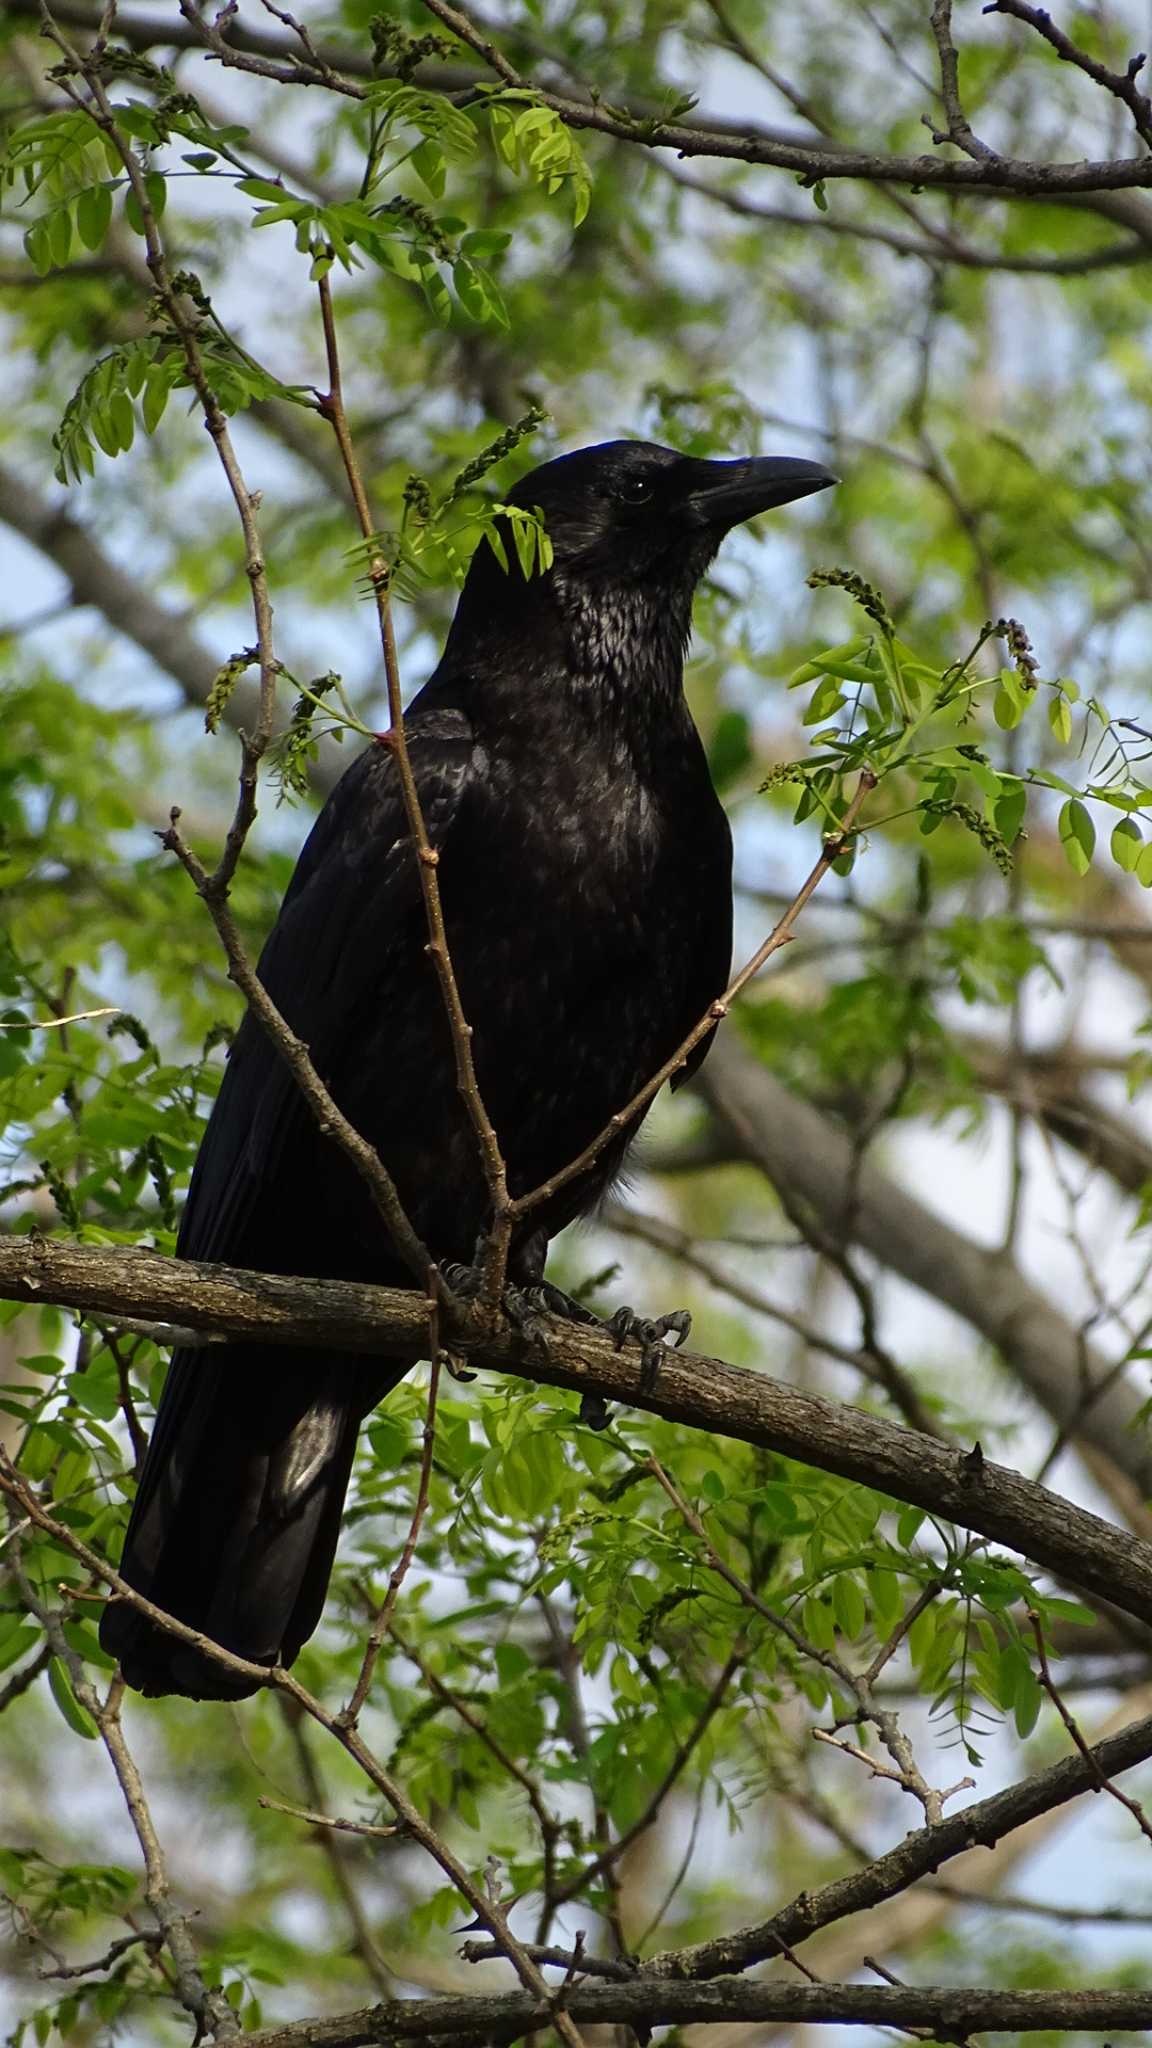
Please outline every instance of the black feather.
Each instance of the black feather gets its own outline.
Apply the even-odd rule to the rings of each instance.
[[[551,571],[529,581],[482,545],[470,571],[440,665],[405,717],[408,746],[437,867],[450,950],[473,1040],[480,1089],[503,1146],[513,1196],[530,1190],[575,1157],[667,1058],[726,984],[731,950],[731,839],[681,687],[694,588],[727,529],[742,518],[833,481],[813,465],[792,462],[704,463],[646,443],[619,442],[557,460],[522,481],[515,499],[543,511],[556,556]],[[174,1355],[120,1566],[129,1583],[181,1619],[256,1662],[291,1661],[321,1615],[359,1421],[409,1367],[230,1344]],[[324,807],[303,852],[258,971],[347,1116],[378,1148],[415,1227],[440,1262],[469,1262],[489,1209],[477,1149],[456,1085],[450,1037],[430,961],[418,876],[391,751],[377,745],[356,760]],[[409,1282],[355,1172],[319,1129],[263,1031],[245,1018],[203,1141],[179,1238],[179,1255],[275,1272]],[[151,1694],[240,1697],[252,1690],[121,1603],[109,1605],[100,1635],[132,1686]],[[512,1277],[536,1278],[550,1237],[595,1203],[623,1163],[629,1132],[530,1218],[512,1249]]]

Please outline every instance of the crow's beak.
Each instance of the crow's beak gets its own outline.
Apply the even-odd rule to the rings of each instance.
[[[685,515],[693,526],[727,529],[752,517],[835,485],[840,480],[820,464],[792,457],[768,457],[715,462],[701,461],[695,465],[697,474],[684,501]]]

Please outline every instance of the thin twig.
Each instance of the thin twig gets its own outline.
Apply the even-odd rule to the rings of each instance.
[[[964,113],[960,96],[957,53],[952,36],[951,22],[952,14],[951,0],[934,0],[930,20],[937,47],[941,78],[941,91],[948,131],[942,136],[932,129],[933,140],[937,142],[951,141],[973,160],[989,163],[996,161],[996,153],[975,136]]]
[[[71,1965],[61,1964],[52,1969],[38,1968],[37,1975],[42,1980],[77,1979],[107,1970],[127,1952],[133,1948],[142,1945],[154,1950],[163,1944],[165,1937],[160,1929],[138,1931],[115,1940],[104,1954],[86,1963]]]
[[[431,1256],[406,1215],[394,1182],[374,1148],[343,1114],[315,1067],[308,1048],[273,1001],[248,956],[228,901],[212,890],[210,877],[179,831],[179,811],[174,809],[170,825],[161,842],[178,857],[206,904],[228,960],[229,977],[243,992],[249,1007],[283,1059],[323,1133],[338,1145],[365,1183],[395,1247],[415,1277],[422,1281],[432,1266]]]
[[[757,1313],[783,1325],[813,1349],[850,1366],[889,1393],[896,1408],[910,1426],[942,1439],[944,1434],[908,1375],[892,1368],[892,1361],[879,1362],[876,1350],[870,1346],[851,1347],[814,1328],[806,1319],[777,1303],[751,1283],[727,1271],[701,1249],[689,1233],[663,1219],[614,1202],[599,1219],[607,1229],[639,1240],[701,1275],[712,1286]]]
[[[452,1040],[458,1089],[476,1137],[492,1211],[492,1230],[485,1272],[484,1299],[494,1305],[502,1293],[511,1229],[506,1168],[498,1138],[481,1097],[472,1050],[472,1028],[467,1021],[450,955],[437,874],[439,854],[429,839],[405,732],[401,683],[390,601],[390,570],[381,548],[349,427],[344,404],[338,341],[329,277],[326,273],[317,280],[330,388],[318,401],[318,409],[334,430],[363,540],[369,546],[368,577],[373,591],[383,652],[390,723],[386,740],[396,763],[406,821],[415,854],[429,938],[427,949],[435,969]]]
[[[354,1690],[340,1718],[349,1729],[355,1727],[370,1690],[377,1660],[400,1592],[413,1560],[429,1501],[435,1443],[436,1411],[442,1357],[434,1334],[428,1391],[422,1437],[422,1455],[416,1499],[408,1532],[399,1557],[390,1575],[384,1599],[373,1616]],[[432,1308],[435,1315],[435,1300],[433,1296]]]
[[[597,1877],[607,1872],[657,1820],[667,1797],[679,1779],[725,1698],[733,1678],[748,1656],[747,1644],[739,1640],[730,1653],[688,1734],[678,1746],[665,1774],[637,1820],[606,1849],[555,1892],[553,1903],[558,1907],[579,1894]]]
[[[221,856],[207,885],[216,896],[225,898],[256,814],[259,766],[273,733],[278,665],[273,649],[272,607],[257,517],[259,498],[248,491],[224,414],[208,378],[193,317],[172,276],[145,178],[133,149],[119,127],[100,75],[101,39],[86,56],[77,51],[62,37],[45,5],[45,26],[75,74],[83,79],[91,99],[86,101],[66,76],[59,78],[64,91],[95,125],[119,157],[139,211],[148,266],[160,300],[180,344],[187,372],[234,501],[243,536],[245,568],[251,591],[259,665],[258,717],[253,731],[241,733],[242,757],[237,804]]]
[[[42,1602],[24,1569],[19,1541],[13,1548],[9,1566],[26,1609],[35,1616],[47,1638],[53,1656],[65,1666],[69,1683],[80,1706],[93,1722],[112,1765],[144,1861],[144,1894],[172,1963],[177,1998],[196,2022],[198,2035],[207,2028],[219,2040],[234,2038],[240,2031],[240,2021],[221,1991],[206,1984],[188,1929],[187,1918],[173,1904],[166,1861],[135,1762],[128,1747],[119,1716],[124,1686],[118,1674],[102,1701],[79,1656],[65,1638],[62,1615]],[[25,1502],[17,1501],[39,1527],[48,1518],[27,1509]],[[0,1454],[5,1471],[14,1472],[5,1454]],[[64,1547],[75,1549],[75,1538]],[[16,1498],[8,1485],[9,1500]]]
[[[1026,0],[990,0],[982,9],[983,14],[995,13],[1012,17],[1032,27],[1050,46],[1061,60],[1073,65],[1125,105],[1131,114],[1138,135],[1148,148],[1152,148],[1152,99],[1137,87],[1136,80],[1147,61],[1145,53],[1140,53],[1131,59],[1122,73],[1112,71],[1074,43],[1054,21],[1046,9],[1028,4]]]
[[[671,151],[680,157],[727,160],[780,168],[810,184],[835,180],[999,196],[1004,193],[1046,198],[1152,187],[1152,165],[1144,158],[1042,163],[1000,156],[992,163],[809,145],[753,122],[698,115],[692,123],[662,119],[658,105],[641,102],[632,107],[606,103],[600,96],[563,94],[532,85],[533,98],[574,129],[593,131],[638,148]],[[178,0],[185,28],[166,22],[161,30],[140,17],[126,19],[122,30],[129,45],[155,43],[205,49],[225,67],[281,83],[320,86],[349,100],[362,101],[373,73],[371,53],[350,47],[319,52],[324,71],[316,70],[279,40],[237,25],[227,7],[210,21],[192,0]],[[421,68],[416,77],[421,85],[448,94],[475,90],[475,74],[453,66]],[[455,32],[487,62],[488,39],[453,8]],[[521,76],[502,60],[497,53],[496,73],[508,84]],[[34,0],[9,0],[9,12],[34,13]],[[75,0],[69,0],[68,15],[77,15]]]
[[[781,1938],[793,1945],[840,1919],[884,1901],[979,1842],[991,1846],[1004,1835],[1097,1786],[1099,1779],[1146,1761],[1152,1754],[1152,1717],[1146,1717],[1092,1747],[1089,1755],[1069,1757],[944,1820],[939,1827],[925,1827],[873,1862],[815,1892],[806,1891],[769,1920],[720,1938],[648,1958],[643,1975],[662,1981],[705,1978],[748,1967],[779,1953]],[[476,1885],[352,1730],[346,1730],[281,1667],[267,1668],[237,1657],[139,1595],[69,1529],[46,1513],[7,1460],[0,1456],[0,1486],[31,1521],[83,1563],[120,1598],[175,1637],[215,1659],[224,1668],[259,1685],[283,1691],[337,1738],[403,1819],[409,1820],[413,1837],[432,1854],[498,1942],[504,1931],[482,1886]],[[508,1952],[524,1982],[522,1963],[535,1968],[521,1943]]]
[[[1139,1802],[1128,1796],[1115,1786],[1099,1768],[1090,1748],[1052,1678],[1044,1640],[1041,1618],[1037,1611],[1030,1608],[1026,1614],[1035,1642],[1039,1667],[1040,1683],[1055,1707],[1066,1730],[1083,1758],[1092,1766],[1096,1780],[1095,1789],[1106,1792],[1132,1815],[1145,1838],[1152,1842],[1152,1825]]]
[[[541,1973],[510,1928],[505,1908],[468,1870],[366,1744],[357,1729],[326,1708],[280,1665],[266,1666],[238,1656],[142,1596],[69,1529],[46,1511],[0,1448],[0,1489],[36,1526],[84,1564],[121,1600],[178,1640],[194,1648],[236,1676],[280,1693],[332,1735],[393,1809],[406,1832],[430,1855],[507,1956],[523,1986],[552,2009],[552,1995]],[[149,1888],[147,1893],[187,1991],[180,1992],[190,2011],[214,2014],[218,1994],[207,1991],[196,2006],[195,1987],[200,1981],[185,1922],[171,1907],[162,1857],[135,1768],[124,1743],[118,1715],[123,1682],[117,1677],[105,1705],[99,1702],[78,1657],[65,1642],[59,1614],[43,1608],[24,1575],[20,1593],[67,1664],[78,1697],[104,1735],[144,1852]],[[553,2024],[569,2048],[584,2048],[574,2025],[563,2011],[556,2011]],[[222,2000],[223,2011],[216,2030],[222,2036],[239,2029],[236,2013]]]
[[[477,1736],[504,1770],[524,1790],[540,1831],[543,1860],[543,1891],[547,1903],[557,1903],[554,1876],[555,1851],[562,1825],[547,1807],[536,1781],[507,1751],[493,1734],[482,1715],[474,1710],[468,1701],[449,1688],[412,1643],[404,1637],[393,1622],[388,1621],[388,1632],[402,1653],[419,1671],[423,1682],[431,1694],[454,1712]]]
[[[103,1017],[124,1014],[119,1006],[104,1006],[68,1015],[47,1019],[0,1022],[0,1030],[9,1031],[32,1030],[45,1030],[61,1028],[80,1022],[98,1019]]]
[[[653,1454],[644,1461],[644,1467],[654,1476],[704,1550],[711,1566],[745,1604],[761,1615],[775,1632],[783,1635],[802,1656],[826,1669],[857,1704],[850,1720],[871,1722],[893,1762],[894,1771],[874,1764],[871,1758],[843,1743],[838,1745],[863,1758],[877,1775],[890,1777],[921,1803],[928,1824],[937,1824],[943,1817],[943,1804],[950,1795],[928,1785],[895,1713],[883,1707],[875,1697],[867,1673],[856,1672],[831,1650],[826,1650],[811,1642],[788,1617],[777,1612],[724,1560],[714,1546],[703,1523]],[[835,1732],[812,1731],[823,1740],[835,1739]]]
[[[299,1807],[262,1795],[256,1801],[260,1808],[280,1813],[321,1830],[341,1832],[370,1839],[394,1842],[403,1838],[405,1831],[399,1824],[380,1825],[357,1821],[344,1817],[330,1815]]]

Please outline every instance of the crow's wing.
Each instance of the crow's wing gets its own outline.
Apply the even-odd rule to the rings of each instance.
[[[174,1353],[136,1496],[121,1566],[128,1583],[225,1644],[258,1661],[291,1660],[317,1623],[330,1573],[359,1419],[408,1368],[403,1360],[367,1361],[242,1344]],[[401,974],[422,954],[425,912],[393,756],[378,746],[357,760],[327,802],[307,843],[260,963],[261,979],[322,1073],[339,1057],[354,1059],[366,1013],[386,1004],[391,958]],[[340,1245],[345,1217],[325,1214],[315,1186],[319,1139],[309,1107],[264,1030],[247,1015],[236,1040],[198,1159],[178,1246],[182,1256],[228,1260],[269,1270],[310,1272],[317,1239],[323,1243],[319,1271],[330,1272],[332,1242]],[[101,1638],[138,1690],[240,1698],[252,1689],[121,1604],[106,1609]],[[462,713],[439,710],[416,717],[408,741],[427,831],[434,846],[443,848],[467,785],[473,751],[472,732]],[[389,1255],[381,1233],[381,1278]]]
[[[390,969],[411,974],[413,944],[422,949],[424,916],[418,866],[407,825],[396,764],[390,749],[376,744],[359,757],[329,797],[300,856],[277,921],[259,960],[260,979],[324,1077],[345,1057],[364,1020],[366,1002],[386,1003]],[[276,1191],[278,1174],[294,1148],[311,1137],[313,1114],[260,1023],[247,1014],[238,1032],[196,1164],[179,1239],[181,1257],[239,1261],[274,1254],[256,1209]],[[428,837],[437,850],[444,848],[473,771],[474,740],[469,720],[459,709],[430,709],[409,718],[408,745]]]

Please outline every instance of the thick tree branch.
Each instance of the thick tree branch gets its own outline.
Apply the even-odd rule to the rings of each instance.
[[[683,1351],[668,1351],[653,1391],[642,1391],[639,1347],[617,1350],[609,1337],[586,1327],[550,1322],[547,1356],[516,1330],[492,1333],[468,1319],[447,1327],[448,1340],[474,1364],[533,1382],[590,1392],[720,1435],[763,1446],[915,1505],[999,1542],[1144,1621],[1152,1620],[1152,1547],[1014,1472],[848,1406],[821,1399],[763,1375]],[[330,1348],[368,1356],[412,1357],[427,1344],[428,1302],[423,1295],[334,1280],[299,1280],[171,1259],[146,1251],[84,1246],[30,1236],[0,1240],[0,1299],[57,1303],[114,1317],[119,1312],[182,1324],[256,1342]]]
[[[668,149],[682,157],[730,160],[784,170],[809,183],[855,178],[861,182],[990,195],[1016,195],[1048,198],[1152,187],[1152,157],[1041,163],[1007,157],[948,159],[933,155],[902,156],[812,143],[760,126],[700,114],[689,123],[661,120],[659,109],[641,101],[625,108],[524,82],[535,98],[574,129],[593,131],[640,148]],[[135,47],[201,47],[223,65],[282,83],[317,86],[355,100],[363,97],[362,80],[374,75],[368,51],[319,46],[317,67],[308,63],[293,40],[233,26],[225,15],[222,28],[201,19],[188,3],[182,24],[166,18],[138,17],[117,27]],[[419,66],[415,78],[423,88],[452,93],[473,89],[480,80],[473,67],[452,65]],[[454,9],[438,6],[432,10],[482,57],[489,38]],[[55,10],[60,23],[97,28],[99,9],[73,4]],[[9,12],[34,18],[39,12],[34,0],[9,0]]]
[[[766,1921],[688,1948],[666,1951],[645,1961],[645,1975],[702,1978],[752,1967],[782,1953],[826,1927],[891,1900],[942,1865],[980,1846],[990,1850],[1003,1838],[1088,1791],[1098,1790],[1102,1781],[1147,1761],[1152,1754],[1152,1717],[1145,1717],[1117,1734],[1092,1745],[1087,1755],[1077,1754],[908,1836],[894,1849],[814,1892],[804,1892]]]
[[[652,1984],[643,1977],[631,1984],[576,1986],[565,1999],[572,2020],[587,2026],[634,2022],[647,2026],[742,2020],[882,2026],[926,2026],[949,2038],[991,2029],[1016,2032],[1085,2028],[1135,2031],[1152,2023],[1152,1992],[1007,1991],[854,1985],[762,1984],[736,1979],[697,1985]],[[488,1996],[398,2001],[329,2019],[312,2019],[247,2035],[248,2048],[366,2048],[401,2040],[465,2040],[489,2043],[509,2042],[548,2024],[548,2006],[516,1992]]]

